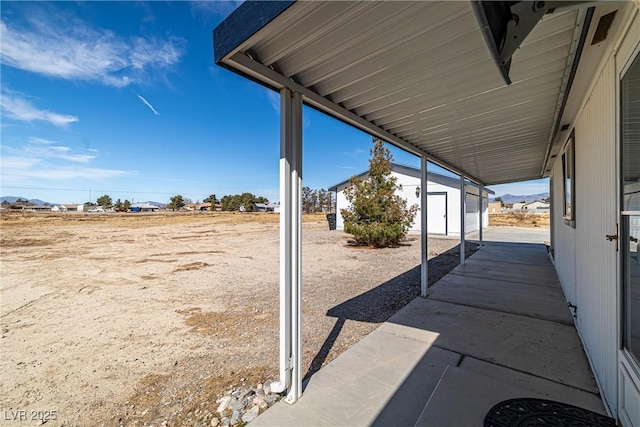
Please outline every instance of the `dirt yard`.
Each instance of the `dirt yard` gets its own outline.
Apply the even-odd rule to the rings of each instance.
[[[550,224],[550,214],[540,214],[521,212],[510,212],[512,213],[493,214],[489,215],[489,226],[504,226],[544,228],[549,228]]]
[[[0,218],[2,277],[1,288],[0,425],[37,425],[33,420],[21,423],[6,420],[18,411],[55,413],[55,426],[134,425],[206,425],[217,407],[215,400],[232,386],[278,378],[278,215],[268,214],[227,214],[203,212],[183,214],[3,214]],[[377,327],[383,321],[419,293],[419,242],[414,235],[401,248],[374,250],[348,246],[346,234],[329,230],[324,216],[306,216],[303,230],[303,342],[305,371],[311,374]],[[458,264],[458,254],[445,252],[458,244],[457,240],[430,239],[432,283]]]

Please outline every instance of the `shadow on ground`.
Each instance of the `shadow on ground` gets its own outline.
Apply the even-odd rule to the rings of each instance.
[[[370,323],[382,323],[414,299],[420,294],[420,265],[411,269],[366,292],[337,305],[327,311],[327,315],[336,318],[336,322],[319,351],[315,356],[303,380],[305,386],[309,379],[322,367],[341,332],[346,320],[352,320]],[[427,261],[428,267],[429,287],[434,284],[460,264],[460,250],[459,245]],[[476,252],[478,244],[467,242],[465,248],[466,258]]]

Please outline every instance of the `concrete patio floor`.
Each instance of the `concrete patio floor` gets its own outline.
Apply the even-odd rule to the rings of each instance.
[[[294,405],[279,402],[252,422],[251,426],[358,426],[362,425],[397,426],[481,426],[485,416],[492,406],[506,399],[521,397],[536,397],[560,401],[582,407],[602,414],[606,412],[554,270],[543,244],[487,242],[486,247],[468,259],[466,265],[459,266],[432,287],[428,298],[418,297],[390,318],[377,329],[314,375],[310,380],[301,399]]]

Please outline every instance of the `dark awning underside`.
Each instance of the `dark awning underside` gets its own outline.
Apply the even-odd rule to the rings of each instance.
[[[307,104],[416,154],[425,154],[433,161],[487,185],[541,178],[544,174],[550,145],[557,131],[558,120],[585,19],[585,9],[545,14],[513,56],[509,74],[512,84],[507,86],[487,45],[471,3],[458,1],[372,2],[315,1],[311,2],[246,2],[214,31],[215,58],[217,63],[275,89],[288,87],[303,94]]]

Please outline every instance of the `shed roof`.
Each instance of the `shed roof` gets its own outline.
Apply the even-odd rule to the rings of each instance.
[[[139,203],[133,203],[131,204],[131,208],[151,209],[159,209],[159,207],[155,205],[149,203],[143,202]]]
[[[386,2],[248,2],[243,4],[214,30],[214,49],[216,63],[276,90],[287,87],[302,94],[307,104],[415,154],[426,155],[432,161],[487,185],[539,178],[543,176],[551,145],[557,133],[575,63],[579,56],[583,31],[590,16],[585,9],[558,11],[544,16],[513,55],[509,75],[512,83],[507,85],[490,44],[485,41],[487,26],[480,25],[477,16],[477,2],[434,2],[428,1]]]
[[[427,181],[436,183],[458,189],[460,188],[460,179],[432,172],[427,172]],[[397,173],[402,174],[416,178],[421,178],[421,170],[410,166],[395,163],[391,163],[392,171]],[[339,191],[348,186],[350,182],[350,179],[343,181],[328,188],[328,191]],[[364,178],[368,175],[369,171],[367,170],[357,175],[360,178]],[[466,184],[467,188],[470,186],[478,191],[479,186],[471,182],[470,184]],[[484,189],[484,193],[489,194],[495,194],[495,192],[485,187]]]

